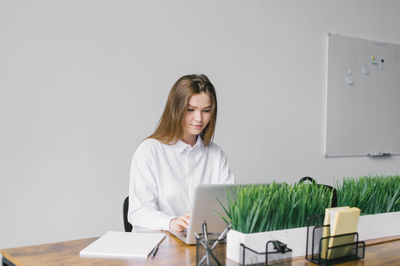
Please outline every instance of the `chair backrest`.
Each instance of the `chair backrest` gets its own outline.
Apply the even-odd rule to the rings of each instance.
[[[317,184],[317,182],[312,178],[308,176],[304,176],[306,177],[301,178],[299,182],[297,183],[302,183],[306,181],[310,181],[311,183],[316,184],[322,187],[324,187],[332,191],[333,191],[331,206],[332,207],[337,207],[337,192],[335,188],[331,186],[323,184]]]
[[[128,216],[127,218],[129,206],[129,197],[130,196],[126,197],[123,203],[123,219],[125,232],[131,232],[132,230],[132,226],[128,221]]]

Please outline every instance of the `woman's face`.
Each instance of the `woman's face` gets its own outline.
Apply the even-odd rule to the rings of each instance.
[[[202,92],[202,93],[194,95],[190,97],[188,103],[186,116],[183,124],[184,138],[192,138],[196,136],[202,132],[205,127],[209,124],[211,115],[211,111],[212,107],[211,104],[211,100],[208,94]]]

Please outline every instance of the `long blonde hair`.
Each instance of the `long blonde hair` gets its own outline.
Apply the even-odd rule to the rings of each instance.
[[[190,75],[186,75],[177,80],[171,89],[165,108],[154,133],[148,137],[156,139],[165,144],[170,144],[174,143],[183,136],[183,120],[186,116],[188,103],[190,97],[197,94],[205,93],[210,97],[211,103],[211,109],[210,122],[202,132],[200,135],[203,141],[206,146],[210,144],[213,138],[216,124],[217,112],[217,100],[214,87],[207,77],[202,74],[194,74]]]

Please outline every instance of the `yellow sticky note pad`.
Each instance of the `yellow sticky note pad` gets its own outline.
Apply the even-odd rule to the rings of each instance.
[[[351,208],[348,206],[344,206],[342,207],[326,208],[325,211],[324,225],[330,225],[331,223],[331,217],[335,216],[335,213],[338,211],[347,209]],[[322,241],[321,258],[325,259],[326,257],[327,248],[328,244],[328,239],[325,239]],[[322,237],[328,237],[332,234],[331,233],[330,227],[324,227]]]
[[[330,214],[331,216],[330,218],[331,222],[330,226],[331,228],[330,232],[330,236],[336,236],[344,234],[353,233],[357,232],[358,221],[360,214],[360,209],[355,207],[351,208],[346,208],[335,212]],[[351,245],[342,247],[330,249],[328,251],[328,259],[331,259],[339,257],[343,257],[351,254],[353,246]],[[333,237],[329,239],[328,247],[335,247],[341,245],[349,244],[354,242],[354,235],[347,236],[339,237],[335,238]]]

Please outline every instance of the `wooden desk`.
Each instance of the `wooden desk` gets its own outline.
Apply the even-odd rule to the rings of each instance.
[[[57,265],[155,265],[195,265],[196,255],[196,250],[195,246],[188,246],[167,232],[167,236],[161,244],[158,253],[154,259],[133,258],[131,259],[116,259],[94,258],[81,257],[78,252],[98,238],[92,238],[70,241],[16,248],[6,249],[1,252],[6,261],[8,261],[15,265],[29,265],[33,266],[38,265],[42,266]],[[350,262],[339,265],[400,265],[400,236],[396,237],[386,238],[367,242],[366,254],[364,260]],[[296,266],[313,265],[302,258],[298,258],[293,261],[292,265]],[[225,265],[238,265],[237,263],[227,260]]]

